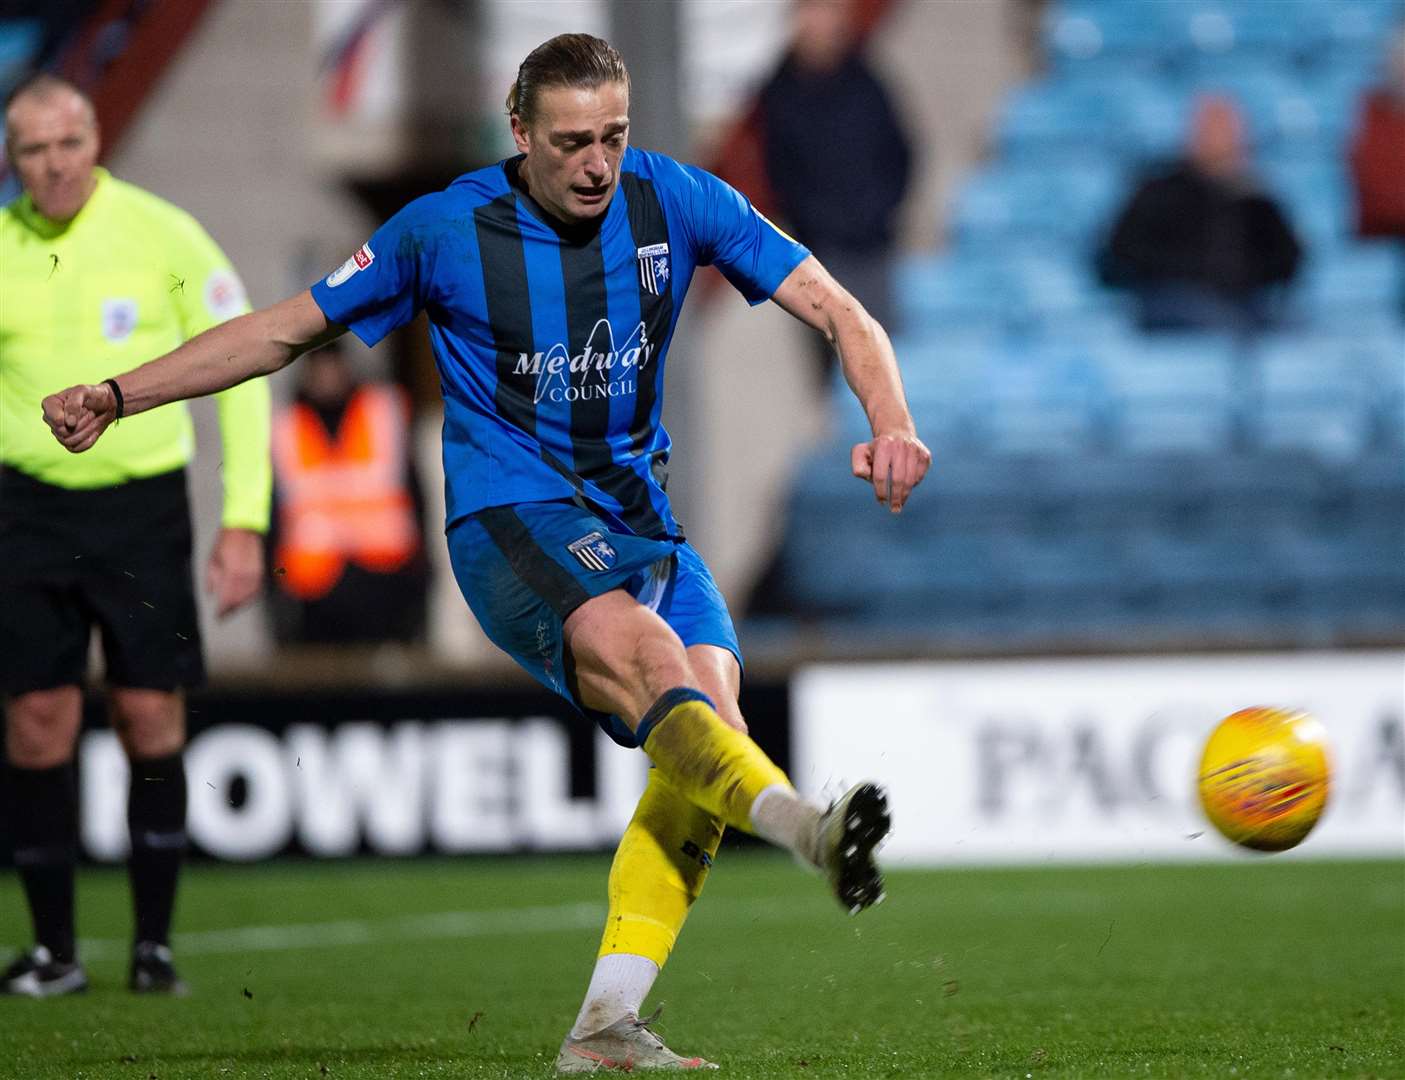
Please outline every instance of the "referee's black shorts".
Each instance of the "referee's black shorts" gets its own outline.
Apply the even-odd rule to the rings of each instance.
[[[192,532],[184,469],[95,490],[70,490],[45,484],[13,468],[0,467],[0,690],[7,695],[84,683],[92,629],[100,630],[108,686],[169,690],[200,684],[205,678],[192,573]]]

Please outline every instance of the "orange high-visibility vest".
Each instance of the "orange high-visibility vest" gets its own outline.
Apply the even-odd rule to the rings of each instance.
[[[372,572],[391,573],[405,566],[418,551],[420,541],[411,496],[405,484],[409,407],[405,394],[395,387],[365,386],[355,389],[335,436],[330,436],[313,408],[294,402],[276,415],[272,433],[273,460],[279,492],[279,540],[275,556],[282,588],[302,600],[314,600],[326,595],[340,580],[349,561]]]

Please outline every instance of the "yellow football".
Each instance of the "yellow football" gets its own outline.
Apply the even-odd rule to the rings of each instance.
[[[1248,848],[1272,853],[1297,846],[1315,826],[1327,802],[1330,785],[1330,763],[1323,725],[1306,712],[1265,707],[1240,710],[1223,719],[1208,739],[1200,763],[1198,787],[1202,806],[1211,823],[1231,841]]]

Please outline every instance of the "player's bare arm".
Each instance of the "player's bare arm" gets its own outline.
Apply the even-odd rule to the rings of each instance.
[[[280,370],[303,353],[331,341],[346,331],[344,327],[329,322],[307,289],[292,298],[215,326],[166,354],[116,377],[117,391],[108,383],[73,386],[43,399],[43,416],[60,443],[75,454],[89,449],[118,415],[118,392],[121,396],[121,415],[129,416],[175,401],[201,397]]]
[[[887,334],[854,297],[836,281],[812,255],[790,272],[771,298],[791,315],[822,333],[838,352],[845,378],[865,410],[874,438],[852,449],[851,462],[854,475],[873,484],[877,499],[898,513],[930,467],[931,453],[918,437],[907,405],[894,352]]]

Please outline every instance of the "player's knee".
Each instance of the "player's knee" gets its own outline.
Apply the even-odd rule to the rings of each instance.
[[[81,693],[77,687],[60,687],[29,692],[11,697],[5,705],[6,735],[6,753],[10,763],[19,767],[33,769],[54,767],[71,759],[81,719]]]
[[[164,691],[137,689],[114,689],[110,696],[111,723],[129,758],[141,760],[168,756],[182,750],[185,740],[184,708],[181,694]]]
[[[631,655],[634,677],[643,685],[661,691],[682,685],[695,686],[697,682],[681,640],[672,628],[655,616],[652,622],[646,622],[636,628]]]
[[[617,714],[632,723],[638,721],[664,692],[680,686],[695,687],[700,686],[680,637],[658,614],[623,593],[611,593],[589,602],[567,621],[566,630],[582,700],[590,707]]]
[[[597,675],[634,686],[661,686],[661,691],[680,685],[693,685],[687,654],[678,635],[659,615],[622,592],[616,591],[591,600],[566,621],[566,635],[580,675]]]

